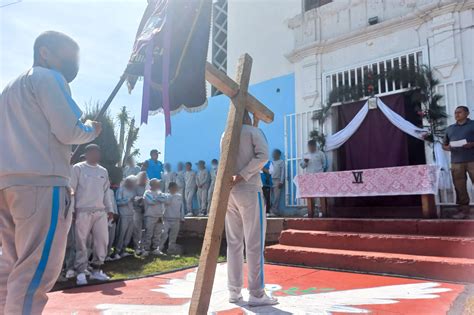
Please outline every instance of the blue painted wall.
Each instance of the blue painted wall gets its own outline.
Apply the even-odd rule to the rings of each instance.
[[[208,106],[204,110],[193,113],[183,112],[172,116],[172,136],[167,137],[165,144],[165,161],[172,164],[174,170],[178,162],[192,162],[193,164],[199,160],[205,160],[209,167],[211,159],[219,158],[220,149],[219,145],[221,136],[225,127],[230,99],[224,95],[208,98]],[[250,92],[274,112],[275,118],[273,124],[260,123],[259,127],[263,130],[268,140],[270,149],[279,148],[283,153],[284,149],[284,116],[295,112],[294,75],[290,74],[256,84],[250,87]],[[285,205],[282,192],[281,209]]]

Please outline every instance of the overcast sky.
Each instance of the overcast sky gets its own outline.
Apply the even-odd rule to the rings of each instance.
[[[71,36],[79,43],[81,50],[81,68],[78,76],[71,84],[73,97],[83,109],[85,104],[91,101],[105,101],[117,82],[127,63],[131,50],[138,25],[146,5],[147,0],[24,0],[18,3],[5,6],[18,0],[0,0],[0,91],[4,88],[6,84],[28,69],[32,65],[33,45],[34,39],[42,32],[48,30],[54,30],[63,32]],[[164,152],[164,117],[160,114],[149,118],[148,126],[142,126],[137,145],[141,152],[141,159],[146,159],[151,148],[157,148]],[[125,84],[110,107],[114,117],[121,106],[126,105],[131,113],[139,120],[141,101],[142,87],[140,82],[130,96]]]

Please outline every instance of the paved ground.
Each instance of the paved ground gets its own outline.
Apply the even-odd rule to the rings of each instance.
[[[227,303],[226,278],[226,264],[220,264],[217,270],[210,310],[216,314],[343,314],[365,313],[394,315],[399,314],[408,314],[425,315],[446,314],[453,306],[455,301],[465,289],[463,285],[390,277],[359,274],[293,267],[270,265],[265,266],[267,291],[280,299],[280,304],[272,307],[251,308],[244,302],[239,305]],[[50,293],[50,299],[44,314],[187,314],[195,276],[195,268],[182,271],[130,281],[116,282]],[[244,299],[248,299],[248,294],[244,293]]]

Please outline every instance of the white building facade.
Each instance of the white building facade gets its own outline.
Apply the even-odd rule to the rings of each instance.
[[[382,70],[409,64],[424,64],[430,66],[439,81],[438,92],[444,96],[443,102],[449,115],[457,105],[466,105],[474,110],[474,0],[392,0],[388,1],[376,0],[305,0],[301,6],[300,13],[288,20],[288,26],[293,32],[293,49],[286,54],[287,59],[293,64],[295,75],[295,114],[285,118],[286,150],[289,179],[300,172],[297,161],[302,158],[310,132],[314,129],[322,129],[326,135],[337,131],[335,119],[330,116],[326,121],[324,126],[316,126],[311,117],[327,100],[328,95],[332,88],[341,84],[348,85],[356,84],[367,70],[378,73]],[[379,82],[376,95],[380,96],[402,92],[404,86],[395,86],[395,82]],[[292,206],[302,205],[296,200],[291,182],[287,184],[287,205]],[[452,203],[452,194],[448,193],[442,203]],[[329,161],[333,161],[333,155],[329,152]],[[447,123],[452,123],[454,118],[450,117]]]

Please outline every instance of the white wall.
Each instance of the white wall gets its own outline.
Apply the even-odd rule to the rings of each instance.
[[[465,1],[447,0],[440,1],[420,0],[392,1],[337,0],[318,9],[306,12],[304,19],[300,13],[290,20],[288,24],[294,33],[294,43],[293,50],[287,54],[288,59],[294,63],[296,92],[296,111],[301,112],[317,109],[324,99],[323,82],[321,78],[324,73],[344,68],[350,68],[360,63],[369,62],[415,49],[425,49],[424,64],[428,64],[428,49],[432,68],[436,69],[436,74],[443,84],[447,84],[472,79],[474,75],[473,57],[474,29],[468,27],[473,25],[474,17],[474,0]],[[447,111],[451,111],[456,104],[466,103],[474,108],[472,81],[468,81],[464,87],[453,86],[453,92],[459,94],[446,97],[452,100]],[[378,15],[379,23],[369,27],[367,19]]]
[[[289,60],[285,58],[285,54],[292,50],[294,46],[293,34],[292,30],[288,28],[288,19],[294,16],[301,11],[301,0],[228,0],[228,59],[227,68],[228,73],[231,77],[235,77],[235,72],[238,59],[243,53],[247,53],[251,55],[253,59],[253,65],[251,79],[251,84],[267,80],[293,72],[293,66]]]

